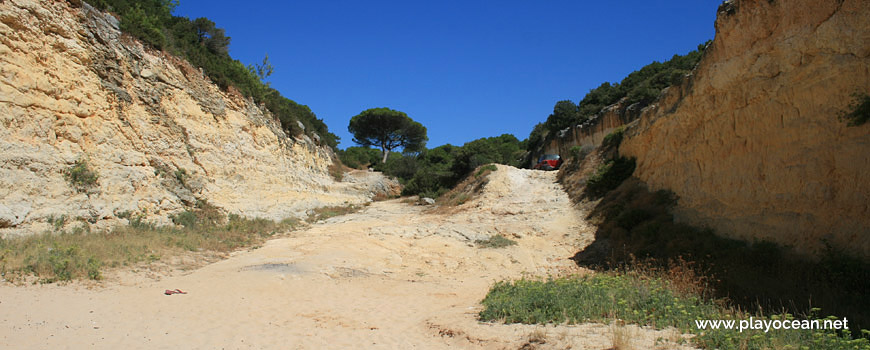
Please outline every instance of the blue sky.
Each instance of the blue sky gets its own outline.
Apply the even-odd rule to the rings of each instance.
[[[619,81],[627,74],[655,60],[662,61],[691,50],[714,36],[714,22],[719,0],[641,1],[327,1],[266,1],[182,0],[174,15],[193,18],[209,17],[231,37],[230,55],[246,64],[259,63],[267,53],[276,70],[268,81],[285,96],[309,107],[341,138],[340,149],[354,145],[346,128],[351,117],[368,108],[387,107],[405,112],[428,128],[429,148],[449,143],[457,145],[479,138],[511,133],[524,140],[536,123],[544,121],[558,100],[568,99],[578,102],[588,91],[606,81]]]

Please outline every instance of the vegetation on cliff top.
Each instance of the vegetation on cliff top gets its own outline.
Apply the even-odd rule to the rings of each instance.
[[[288,134],[298,136],[307,131],[318,135],[322,143],[333,148],[337,146],[338,137],[329,132],[327,125],[313,113],[308,106],[301,105],[283,96],[263,81],[271,72],[272,68],[265,59],[262,65],[246,66],[229,55],[230,37],[212,21],[203,17],[192,20],[185,17],[172,16],[172,11],[178,4],[178,0],[90,0],[89,2],[99,9],[109,11],[120,18],[120,26],[122,30],[154,48],[166,51],[186,59],[193,65],[201,68],[212,80],[223,89],[235,88],[245,96],[265,105],[273,114]]]
[[[684,55],[675,55],[669,60],[662,63],[655,61],[631,73],[618,83],[604,82],[598,87],[591,90],[576,104],[569,100],[558,101],[555,105],[552,113],[545,121],[535,126],[528,139],[527,150],[534,151],[543,145],[548,134],[553,135],[558,131],[574,125],[581,124],[599,113],[606,107],[626,98],[626,106],[636,104],[640,107],[648,105],[656,100],[664,88],[679,84],[685,75],[690,73],[700,60],[706,47],[707,43],[698,45],[698,48]]]

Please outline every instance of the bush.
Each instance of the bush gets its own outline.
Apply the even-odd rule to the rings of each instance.
[[[591,198],[599,198],[609,191],[614,189],[620,185],[623,181],[631,176],[635,168],[635,160],[623,157],[621,157],[603,164],[597,169],[596,173],[589,177],[586,183],[585,194]]]
[[[843,113],[840,118],[847,121],[847,126],[859,126],[865,124],[870,118],[870,95],[866,94],[854,94],[855,100],[848,106],[848,111]]]
[[[610,133],[603,138],[602,143],[602,148],[615,148],[620,145],[624,135],[624,126],[620,126]]]
[[[71,185],[75,189],[79,192],[86,192],[87,190],[96,186],[99,177],[97,173],[90,168],[86,158],[81,158],[75,162],[74,165],[67,169],[63,173],[64,177]]]

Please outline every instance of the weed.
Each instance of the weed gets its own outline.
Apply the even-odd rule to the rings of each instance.
[[[175,178],[181,185],[186,187],[187,185],[186,181],[189,179],[189,175],[185,168],[178,168],[174,173]]]
[[[611,335],[610,339],[611,341],[611,350],[631,350],[635,349],[633,341],[636,335],[634,333],[631,328],[627,328],[622,322],[616,321],[610,325]]]
[[[517,242],[513,240],[507,238],[501,235],[495,235],[483,240],[479,240],[475,241],[478,247],[483,248],[502,248],[517,244]]]
[[[63,171],[63,176],[77,192],[85,192],[96,185],[99,177],[97,173],[94,170],[90,169],[87,159],[83,157],[79,159],[69,168]]]

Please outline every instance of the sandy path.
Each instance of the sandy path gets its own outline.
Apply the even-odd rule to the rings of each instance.
[[[236,253],[229,258],[189,273],[152,280],[132,278],[87,289],[80,285],[40,285],[21,287],[0,284],[0,348],[23,349],[136,349],[325,349],[367,348],[378,349],[457,348],[610,348],[610,329],[605,325],[553,326],[544,327],[479,323],[476,318],[480,302],[493,282],[528,275],[536,276],[580,272],[567,257],[592,240],[592,232],[555,181],[555,174],[500,166],[479,198],[461,206],[458,214],[424,214],[423,207],[392,201],[374,203],[361,212],[321,222],[289,237],[272,240],[259,249]],[[518,245],[501,249],[480,249],[472,241],[499,233],[518,241]],[[640,348],[652,348],[657,337],[669,337],[669,333],[644,330],[636,334]],[[163,290],[180,288],[189,294],[165,296]],[[542,336],[547,341],[529,343],[529,339]]]

